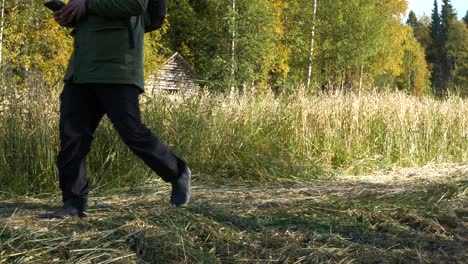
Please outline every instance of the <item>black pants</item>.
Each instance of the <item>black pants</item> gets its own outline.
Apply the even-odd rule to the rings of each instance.
[[[57,160],[62,197],[64,202],[73,201],[77,207],[85,207],[89,190],[89,186],[86,176],[86,157],[90,149],[94,133],[102,117],[106,114],[122,139],[127,146],[166,182],[173,182],[185,167],[185,162],[178,158],[164,143],[142,124],[140,115],[139,102],[139,89],[131,85],[113,84],[79,84],[66,83],[60,98],[61,102],[60,113],[60,150]]]

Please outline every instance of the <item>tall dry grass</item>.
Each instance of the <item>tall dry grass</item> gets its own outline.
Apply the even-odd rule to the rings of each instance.
[[[314,178],[335,173],[358,173],[375,169],[396,166],[410,166],[442,162],[466,162],[468,158],[468,100],[456,97],[439,100],[430,97],[418,98],[401,93],[371,93],[359,95],[342,93],[309,95],[300,89],[293,93],[276,96],[271,93],[258,93],[254,91],[244,93],[234,92],[223,94],[204,93],[188,98],[180,96],[160,96],[142,103],[144,121],[150,129],[172,147],[174,151],[187,160],[194,172],[208,179],[239,179],[251,181],[263,181],[295,177]],[[57,173],[54,165],[58,144],[58,96],[44,88],[13,96],[4,88],[0,118],[0,179],[2,191],[21,193],[57,190]],[[154,176],[150,170],[126,149],[107,120],[104,120],[97,132],[88,160],[90,180],[95,188],[116,187],[126,185],[137,185]]]

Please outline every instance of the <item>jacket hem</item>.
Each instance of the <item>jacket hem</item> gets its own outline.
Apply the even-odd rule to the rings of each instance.
[[[92,79],[88,79],[85,81],[77,81],[72,79],[74,78],[68,78],[70,79],[65,78],[63,81],[65,82],[77,84],[122,84],[133,85],[140,89],[142,93],[143,91],[144,93],[144,85],[139,84],[141,83],[134,82],[127,80],[104,80]]]

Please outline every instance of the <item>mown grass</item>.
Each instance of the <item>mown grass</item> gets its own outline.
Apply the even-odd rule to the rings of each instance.
[[[325,177],[338,173],[351,173],[356,174],[382,168],[423,165],[428,163],[468,161],[468,100],[455,97],[439,100],[428,97],[418,98],[400,93],[368,93],[360,95],[340,93],[308,95],[299,87],[295,92],[279,95],[252,91],[241,93],[235,91],[225,94],[204,93],[188,98],[180,96],[160,96],[142,103],[144,122],[187,161],[197,174],[213,180],[231,179],[256,182],[293,178],[304,178],[308,179]],[[0,179],[2,191],[18,193],[37,193],[57,190],[57,173],[55,167],[55,157],[58,150],[58,95],[38,83],[26,92],[17,92],[16,88],[3,88],[1,92],[0,135]],[[104,189],[127,186],[136,186],[155,176],[122,143],[108,121],[104,120],[97,132],[88,160],[90,181],[95,188]]]
[[[88,217],[81,220],[75,218],[42,222],[34,219],[37,214],[53,208],[52,204],[59,204],[58,198],[50,196],[36,197],[3,196],[0,205],[0,263],[464,263],[468,255],[466,250],[468,166],[452,164],[443,169],[422,168],[396,171],[392,173],[382,172],[354,178],[342,177],[336,181],[312,181],[287,184],[271,184],[256,186],[232,183],[224,186],[212,185],[196,177],[193,190],[193,199],[188,207],[179,209],[168,206],[168,186],[160,182],[133,190],[114,190],[106,193],[98,192],[93,193]]]

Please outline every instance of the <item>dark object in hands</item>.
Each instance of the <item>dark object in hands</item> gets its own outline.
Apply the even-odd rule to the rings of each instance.
[[[49,9],[55,12],[59,10],[65,6],[65,3],[59,0],[50,0],[44,3],[44,5]]]

